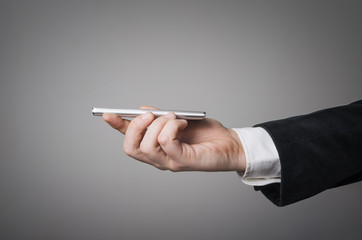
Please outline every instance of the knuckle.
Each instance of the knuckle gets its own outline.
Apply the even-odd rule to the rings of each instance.
[[[163,171],[167,170],[167,168],[163,166],[159,165],[155,165],[156,168]]]
[[[168,167],[170,171],[174,172],[178,172],[182,170],[180,169],[182,169],[180,165],[172,161],[171,161]]]
[[[131,156],[133,154],[133,150],[129,145],[125,144],[123,146],[123,151],[129,156]]]
[[[152,145],[151,147],[150,144],[147,144],[141,143],[140,146],[140,151],[147,154],[154,152],[153,151]]]
[[[158,140],[159,144],[164,146],[168,144],[167,143],[171,140],[170,139],[167,135],[163,134],[160,134],[158,138]]]
[[[172,172],[179,172],[180,170],[180,168],[173,166],[168,169]]]

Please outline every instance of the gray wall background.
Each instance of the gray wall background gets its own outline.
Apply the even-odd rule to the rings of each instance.
[[[126,156],[121,149],[123,137],[90,113],[92,106],[134,108],[145,103],[167,109],[205,110],[209,117],[216,118],[228,127],[243,127],[266,121],[307,113],[323,108],[346,104],[362,98],[362,1],[10,1],[2,0],[0,4],[0,105],[1,109],[0,136],[0,235],[2,239],[315,239],[360,239],[362,234],[361,211],[362,191],[360,183],[326,191],[313,198],[282,208],[277,208],[259,193],[242,183],[235,173],[178,173],[164,172],[138,162]]]

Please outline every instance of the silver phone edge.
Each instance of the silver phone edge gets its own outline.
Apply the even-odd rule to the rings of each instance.
[[[92,110],[92,114],[95,116],[102,116],[104,112],[105,113],[110,113],[115,114],[122,117],[129,118],[133,118],[146,112],[151,112],[157,117],[167,114],[169,112],[171,112],[176,113],[175,114],[178,119],[193,120],[201,120],[205,118],[206,116],[206,112],[202,111],[195,111],[173,110],[155,110],[133,109],[119,109],[103,108],[99,108],[93,107]]]

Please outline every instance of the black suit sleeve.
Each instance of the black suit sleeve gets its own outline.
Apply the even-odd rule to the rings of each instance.
[[[284,206],[307,198],[317,194],[327,189],[351,183],[362,180],[362,99],[349,105],[323,110],[306,115],[294,117],[282,120],[273,121],[257,125],[265,129],[271,136],[276,146],[281,162],[281,183],[276,183],[260,187],[255,187],[256,190],[260,190],[263,194],[275,204],[279,206]]]

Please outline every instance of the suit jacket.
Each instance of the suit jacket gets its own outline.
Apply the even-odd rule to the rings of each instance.
[[[276,146],[281,162],[281,182],[254,188],[260,191],[277,206],[284,206],[305,199],[328,189],[362,180],[362,99],[349,105],[322,110],[306,115],[259,124],[258,126],[264,128],[271,136]]]

